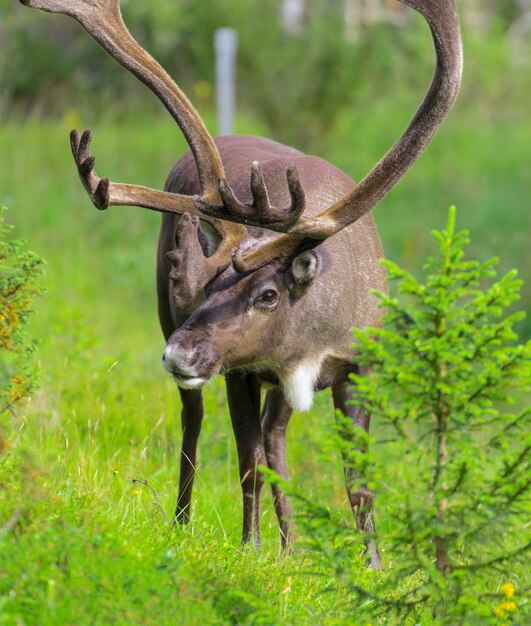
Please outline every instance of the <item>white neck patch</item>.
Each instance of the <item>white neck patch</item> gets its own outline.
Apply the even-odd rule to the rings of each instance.
[[[307,412],[311,407],[313,402],[314,390],[320,371],[323,357],[303,361],[298,364],[293,371],[281,375],[280,378],[285,397],[292,408],[298,411]]]

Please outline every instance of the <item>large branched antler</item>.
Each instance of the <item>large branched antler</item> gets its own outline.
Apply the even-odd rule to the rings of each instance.
[[[420,107],[402,136],[354,190],[317,215],[310,217],[304,216],[305,198],[295,168],[288,168],[287,176],[292,205],[285,210],[270,206],[267,190],[259,165],[253,164],[251,175],[252,204],[240,203],[226,181],[222,163],[215,145],[198,114],[184,95],[164,71],[131,36],[121,18],[119,0],[20,0],[26,5],[73,16],[116,60],[133,73],[159,97],[181,128],[190,146],[197,164],[202,196],[194,198],[152,190],[142,187],[112,183],[94,173],[94,159],[88,153],[90,135],[72,137],[73,151],[81,178],[93,202],[100,208],[113,204],[133,204],[164,212],[189,213],[210,221],[223,238],[217,256],[229,259],[230,251],[247,232],[240,224],[263,227],[285,234],[245,256],[238,252],[233,255],[234,265],[242,271],[257,268],[275,259],[288,259],[301,250],[315,245],[353,223],[369,211],[399,180],[424,150],[454,103],[460,85],[462,66],[462,47],[455,0],[400,0],[423,15],[431,29],[437,57],[435,74],[429,90]]]
[[[180,127],[192,151],[197,167],[202,199],[206,202],[219,203],[218,180],[224,177],[224,169],[217,149],[201,118],[184,94],[159,64],[145,51],[131,35],[123,21],[120,10],[120,0],[19,0],[25,5],[50,12],[67,14],[77,20],[83,27],[113,58],[150,88],[161,101]],[[248,232],[239,224],[203,216],[196,207],[191,196],[169,193],[141,186],[116,183],[97,176],[94,170],[95,158],[90,155],[91,132],[86,130],[80,138],[76,130],[72,132],[71,137],[72,151],[81,180],[90,198],[97,208],[104,209],[113,205],[127,205],[140,206],[157,211],[181,214],[188,212],[209,221],[223,239],[218,253],[225,255],[226,264],[230,263],[231,250]]]
[[[55,13],[63,13],[76,19],[83,27],[115,60],[132,73],[156,94],[180,127],[192,151],[197,164],[202,195],[215,199],[217,195],[217,179],[225,174],[218,151],[201,118],[184,94],[164,70],[138,43],[131,35],[123,21],[120,9],[120,0],[20,0],[24,5]]]
[[[245,256],[240,253],[235,254],[235,265],[243,271],[257,268],[275,259],[289,259],[299,252],[315,245],[353,223],[373,208],[400,179],[423,152],[454,103],[460,86],[462,71],[462,47],[459,23],[455,0],[400,0],[423,15],[430,27],[436,52],[436,69],[431,85],[420,107],[403,134],[377,165],[367,175],[354,190],[317,215],[310,217],[301,216],[296,222],[283,224],[263,223],[264,227],[286,233],[280,237]],[[212,209],[202,207],[205,213],[216,213]],[[258,225],[260,215],[256,215],[253,225]]]

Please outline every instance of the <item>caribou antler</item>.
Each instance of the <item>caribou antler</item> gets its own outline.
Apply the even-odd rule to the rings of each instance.
[[[72,150],[81,180],[93,203],[100,210],[112,205],[129,205],[140,206],[157,211],[181,214],[187,212],[203,217],[210,216],[217,220],[208,220],[222,235],[229,236],[233,246],[247,233],[239,224],[252,224],[256,221],[245,218],[255,207],[246,207],[236,201],[228,185],[219,153],[199,114],[184,94],[165,71],[138,43],[131,35],[123,21],[120,9],[120,0],[20,0],[22,4],[50,12],[67,14],[77,20],[83,27],[115,60],[132,73],[155,93],[180,127],[192,151],[197,167],[201,191],[201,198],[194,200],[187,195],[170,194],[140,186],[114,183],[105,178],[98,178],[94,172],[95,158],[89,155],[91,136],[87,130],[80,139],[77,131],[73,131],[71,138]],[[259,172],[253,175],[253,186],[256,191],[257,207],[264,222],[276,229],[284,229],[292,225],[304,210],[304,196],[295,171],[288,170],[288,183],[294,202],[292,209],[287,211],[276,210],[268,206],[267,193]],[[205,207],[220,207],[209,211],[201,212]],[[220,219],[230,223],[220,224]]]
[[[320,213],[310,218],[303,215],[293,224],[258,223],[259,215],[252,223],[286,234],[246,255],[235,254],[236,266],[244,270],[255,269],[275,259],[288,259],[302,250],[313,246],[353,223],[373,208],[400,179],[423,152],[454,103],[460,86],[462,71],[462,44],[455,0],[400,0],[422,14],[430,26],[436,53],[436,69],[430,88],[420,107],[405,131],[395,144],[354,190]]]
[[[113,204],[131,204],[165,212],[190,213],[210,221],[224,238],[218,252],[226,255],[247,232],[240,224],[259,226],[286,234],[245,256],[240,253],[234,255],[235,265],[241,268],[254,269],[275,259],[289,258],[299,251],[331,236],[356,221],[384,197],[422,153],[454,103],[460,85],[462,66],[462,47],[455,0],[400,0],[423,15],[431,28],[437,59],[434,78],[425,99],[402,136],[354,190],[317,215],[310,217],[303,216],[305,206],[304,193],[294,168],[289,168],[287,175],[292,206],[284,210],[271,206],[259,165],[253,164],[251,175],[252,203],[247,205],[238,201],[225,178],[223,165],[215,145],[198,114],[185,96],[161,67],[131,36],[121,18],[119,0],[20,0],[25,5],[73,16],[116,60],[133,73],[157,95],[180,126],[190,146],[198,168],[202,196],[196,198],[161,192],[137,186],[116,184],[95,175],[93,158],[88,155],[89,136],[77,143],[77,135],[73,135],[74,153],[81,178],[93,202],[100,208]]]
[[[217,149],[201,118],[184,94],[159,64],[145,51],[131,35],[123,21],[120,10],[120,0],[20,0],[24,5],[54,13],[63,13],[76,19],[91,36],[118,62],[151,89],[161,101],[180,127],[192,151],[197,167],[202,198],[207,202],[214,203],[219,202],[218,179],[225,177],[224,169]],[[191,196],[163,192],[145,187],[111,182],[106,178],[99,178],[94,171],[95,159],[90,153],[91,132],[86,130],[80,138],[76,130],[71,135],[72,150],[81,180],[92,201],[99,210],[112,205],[127,205],[140,206],[156,211],[181,214],[188,212],[204,219],[212,225],[223,239],[219,252],[224,254],[229,264],[231,249],[248,233],[244,227],[230,221],[223,221],[205,216],[197,209]]]
[[[120,9],[120,0],[20,0],[24,5],[54,13],[63,13],[76,19],[83,27],[115,60],[132,73],[156,94],[180,127],[192,151],[197,164],[202,195],[217,197],[217,180],[224,172],[219,154],[201,118],[184,94],[165,71],[138,43],[131,35],[123,21]]]

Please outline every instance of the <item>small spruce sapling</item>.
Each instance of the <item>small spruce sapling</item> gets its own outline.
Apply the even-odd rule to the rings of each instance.
[[[359,362],[370,373],[352,378],[356,386],[356,402],[371,413],[373,434],[371,438],[340,416],[336,439],[350,468],[350,476],[358,476],[358,487],[367,486],[376,493],[377,541],[383,556],[384,570],[361,575],[347,535],[356,531],[338,522],[325,510],[288,488],[301,504],[296,521],[304,530],[321,562],[332,568],[351,592],[359,624],[377,618],[398,619],[397,623],[417,623],[458,624],[521,623],[526,609],[523,599],[523,559],[530,546],[525,510],[529,503],[530,467],[529,408],[525,404],[531,381],[531,342],[519,346],[514,326],[525,314],[505,312],[519,297],[520,281],[513,270],[495,283],[497,258],[483,263],[464,259],[469,233],[455,230],[455,208],[451,208],[446,230],[432,232],[439,246],[439,256],[427,260],[423,283],[390,261],[384,261],[390,280],[397,283],[397,297],[375,293],[386,311],[383,329],[354,330]]]

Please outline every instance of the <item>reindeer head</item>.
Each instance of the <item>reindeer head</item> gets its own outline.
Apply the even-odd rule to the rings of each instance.
[[[290,373],[303,361],[321,362],[328,341],[326,337],[314,338],[315,326],[325,328],[331,333],[330,313],[317,292],[312,295],[311,290],[321,270],[320,254],[315,251],[309,250],[299,254],[288,266],[272,262],[258,269],[243,274],[230,267],[207,286],[204,301],[169,339],[162,358],[164,367],[170,372],[179,386],[186,388],[199,388],[216,374],[237,368],[246,370],[275,372],[280,381],[289,378]],[[294,401],[298,408],[308,408],[303,401]],[[308,384],[313,386],[314,379]]]

